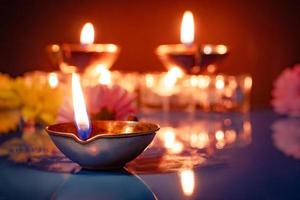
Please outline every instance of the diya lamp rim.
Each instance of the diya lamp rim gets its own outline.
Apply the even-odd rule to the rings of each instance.
[[[205,55],[228,55],[230,50],[230,46],[222,43],[220,44],[206,43],[208,44],[199,45],[195,43],[189,44],[177,43],[179,44],[162,44],[158,46],[157,47],[155,50],[156,55],[161,56],[159,55],[168,54],[189,54],[193,53],[198,52]],[[226,48],[226,52],[224,53],[219,53],[217,49],[217,48],[221,46],[225,46]],[[211,51],[209,54],[205,53],[204,48],[208,46],[211,47]]]
[[[99,53],[106,52],[113,53],[117,53],[121,51],[121,49],[120,45],[112,43],[97,43],[89,44],[71,43],[55,43],[51,44],[48,44],[47,47],[50,51],[56,52],[63,51],[74,51],[91,52],[95,52]],[[113,48],[108,48],[111,47]]]
[[[156,47],[155,52],[157,55],[168,54],[186,54],[193,53],[197,51],[198,51],[199,47],[200,46],[194,43],[192,44],[162,44]]]
[[[94,120],[96,121],[92,121],[92,123],[110,123],[114,122],[115,123],[136,124],[141,124],[150,125],[156,128],[154,128],[144,131],[139,131],[128,133],[97,133],[91,137],[90,137],[86,140],[82,140],[77,134],[69,132],[65,132],[53,130],[50,129],[54,126],[61,125],[74,125],[74,122],[59,123],[47,126],[45,129],[47,133],[51,136],[55,136],[64,137],[72,139],[77,142],[84,145],[90,143],[94,141],[102,138],[109,139],[118,139],[123,138],[134,137],[151,134],[156,134],[156,133],[160,128],[161,127],[157,124],[148,122],[126,121],[116,120]]]

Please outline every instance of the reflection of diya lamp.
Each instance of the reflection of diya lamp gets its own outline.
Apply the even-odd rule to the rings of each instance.
[[[59,66],[62,71],[67,73],[74,72],[74,70],[79,71],[84,71],[87,67],[92,66],[101,65],[107,67],[105,68],[110,68],[117,58],[121,49],[117,45],[113,44],[93,44],[94,40],[94,29],[92,23],[86,23],[82,30],[80,40],[82,44],[68,44],[56,45],[58,44],[49,45],[47,49],[50,55],[51,60],[54,65]],[[75,66],[78,68],[71,67],[69,66]]]
[[[70,175],[67,179],[52,195],[51,199],[56,200],[92,199],[120,199],[125,200],[140,199],[155,200],[157,199],[155,195],[147,185],[137,176],[131,173],[124,170],[120,171],[101,172],[95,173],[88,171],[83,170],[78,173]]]
[[[84,99],[78,75],[74,74],[72,76],[72,88],[74,111],[75,119],[75,123],[64,123],[48,126],[46,130],[55,144],[68,158],[77,163],[84,168],[93,169],[108,169],[121,168],[128,162],[132,160],[142,153],[145,148],[151,143],[159,126],[154,124],[149,123],[126,121],[95,121],[90,123],[86,110]]]
[[[194,44],[194,22],[193,15],[190,11],[186,11],[183,16],[181,28],[181,40],[182,44],[165,45],[161,45],[156,49],[156,53],[164,65],[169,69],[175,66],[177,66],[181,68],[188,73],[197,74],[202,71],[202,67],[206,67],[211,64],[215,64],[219,61],[226,57],[228,51],[226,45],[204,45],[201,49],[198,45]]]

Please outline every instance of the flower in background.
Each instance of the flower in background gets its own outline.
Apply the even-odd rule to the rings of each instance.
[[[91,87],[86,87],[84,90],[86,101],[88,111],[91,119],[106,120],[125,120],[128,116],[133,115],[137,112],[135,104],[136,96],[119,86],[115,85],[111,87],[106,85],[99,85]],[[58,113],[57,122],[66,122],[74,120],[73,111],[72,99],[67,97],[64,102]]]
[[[279,120],[275,121],[272,125],[273,134],[272,136],[274,145],[280,150],[288,156],[292,156],[296,159],[300,159],[300,119],[294,118],[288,118],[290,119]]]
[[[3,74],[0,73],[0,110],[15,109],[19,107],[20,105],[20,99],[17,93],[14,89],[14,81],[9,75]]]
[[[2,110],[0,113],[0,135],[5,133],[9,133],[10,131],[14,131],[18,128],[21,117],[20,112],[17,110]]]
[[[30,122],[46,124],[50,124],[55,122],[56,116],[60,106],[63,101],[63,90],[59,87],[55,88],[51,88],[48,83],[47,78],[42,76],[40,73],[36,72],[37,73],[32,73],[16,79],[15,87],[18,94],[21,100],[21,113],[23,120],[24,118],[25,123]]]
[[[9,75],[3,74],[0,73],[0,134],[3,133],[8,133],[8,132],[16,130],[19,124],[21,117],[20,119],[20,114],[17,109],[20,107],[21,101],[15,89],[15,81]]]
[[[285,69],[280,76],[276,79],[274,83],[274,87],[272,93],[273,98],[272,102],[271,102],[276,112],[280,113],[281,114],[286,114],[292,116],[300,116],[300,64],[299,64],[297,65],[296,65],[292,68]]]

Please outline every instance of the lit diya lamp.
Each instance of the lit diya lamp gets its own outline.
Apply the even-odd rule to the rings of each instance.
[[[58,66],[63,72],[67,73],[71,73],[75,71],[84,71],[88,67],[93,67],[99,65],[105,66],[107,69],[111,67],[117,58],[120,52],[120,47],[114,44],[94,44],[95,33],[93,25],[90,23],[86,23],[83,27],[81,32],[80,39],[80,44],[61,44],[63,45],[53,44],[48,46],[47,49],[50,54],[50,57],[54,65]]]
[[[134,159],[145,150],[146,147],[150,144],[159,128],[159,125],[144,122],[126,121],[94,121],[90,122],[87,112],[84,98],[80,83],[79,75],[72,73],[72,89],[73,105],[75,122],[57,124],[46,127],[46,130],[55,144],[68,158],[77,163],[84,168],[91,169],[114,169],[123,167],[128,162]]]
[[[194,19],[193,15],[191,11],[186,11],[183,16],[181,27],[181,31],[180,36],[181,44],[175,44],[161,45],[156,49],[156,53],[160,59],[167,69],[177,66],[184,70],[186,73],[193,74],[199,74],[202,70],[202,72],[207,70],[202,69],[210,65],[213,65],[222,60],[228,53],[227,46],[223,45],[213,45],[211,44],[201,47],[194,43],[195,33],[194,23]],[[215,72],[215,67],[211,67],[208,71],[212,71],[212,68]]]

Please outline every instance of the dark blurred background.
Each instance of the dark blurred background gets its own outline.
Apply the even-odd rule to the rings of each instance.
[[[10,1],[0,0],[0,20],[1,24],[0,31],[1,44],[0,53],[0,71],[15,76],[30,70],[53,70],[47,57],[45,50],[46,44],[67,42],[74,43],[79,43],[79,36],[83,24],[88,21],[94,24],[96,31],[96,43],[112,43],[119,44],[122,48],[122,53],[112,69],[145,71],[164,70],[162,65],[154,54],[154,50],[159,44],[179,43],[180,26],[182,15],[185,10],[190,10],[194,13],[196,25],[196,42],[200,44],[209,43],[222,43],[230,46],[231,54],[221,67],[219,71],[232,74],[249,73],[253,75],[254,83],[252,102],[255,107],[268,106],[270,99],[270,93],[272,86],[272,82],[284,68],[300,62],[300,1],[282,0],[275,1],[269,0],[254,1],[190,0],[163,0],[159,1],[153,0],[144,1],[140,0],[128,1],[124,0],[72,1],[59,0],[45,1]]]

